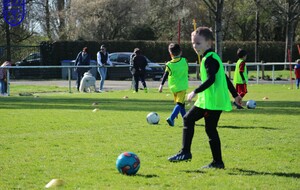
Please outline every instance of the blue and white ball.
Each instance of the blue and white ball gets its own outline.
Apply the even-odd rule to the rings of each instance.
[[[256,102],[254,100],[251,100],[247,101],[246,105],[248,109],[255,109],[256,107]]]
[[[125,152],[121,154],[120,154],[117,159],[116,162],[116,167],[119,172],[120,173],[126,175],[135,175],[138,171],[140,167],[140,160],[136,154],[132,152]]]
[[[151,124],[158,124],[160,119],[159,115],[155,112],[152,112],[148,114],[146,118],[148,123]]]

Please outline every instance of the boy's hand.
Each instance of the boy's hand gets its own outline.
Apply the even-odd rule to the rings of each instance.
[[[161,94],[163,88],[163,87],[164,86],[160,85],[158,90]]]
[[[235,103],[238,105],[242,105],[242,97],[241,96],[237,96],[236,98],[235,96]]]
[[[190,101],[194,98],[196,94],[195,95],[194,91],[190,92],[187,96],[187,100]]]

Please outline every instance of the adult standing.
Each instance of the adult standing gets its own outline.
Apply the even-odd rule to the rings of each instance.
[[[13,64],[9,61],[6,61],[1,65],[0,70],[0,95],[5,96],[7,95],[7,78],[6,73],[7,75],[7,69],[1,68],[3,67],[10,66]]]
[[[85,66],[90,65],[90,55],[88,53],[88,48],[86,47],[84,47],[82,51],[78,53],[77,57],[75,61],[75,65],[73,66]],[[85,72],[89,70],[91,68],[84,68],[76,67],[75,70],[77,74],[77,79],[76,86],[77,84],[77,89],[79,92],[80,82]]]
[[[100,80],[100,85],[99,92],[104,92],[103,90],[104,82],[106,78],[107,74],[107,66],[113,66],[113,65],[110,60],[105,45],[101,45],[100,50],[97,54],[97,63],[99,66],[98,71],[100,75],[101,79]]]
[[[134,55],[132,59],[132,72],[135,84],[134,85],[135,89],[134,93],[138,92],[139,80],[141,81],[144,88],[144,90],[147,94],[147,88],[145,80],[146,71],[146,67],[148,63],[146,59],[142,54],[141,50],[139,48],[135,48],[134,51]]]

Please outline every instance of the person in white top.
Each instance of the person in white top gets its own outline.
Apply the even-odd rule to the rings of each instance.
[[[98,71],[100,75],[101,79],[100,80],[100,85],[99,92],[103,92],[104,80],[106,79],[107,73],[107,66],[113,66],[113,65],[109,58],[108,53],[106,50],[106,47],[103,45],[101,45],[100,50],[97,54],[97,63],[99,66]]]

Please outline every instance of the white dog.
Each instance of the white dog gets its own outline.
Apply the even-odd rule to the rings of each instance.
[[[95,88],[92,90],[96,91],[96,85],[95,87],[96,80],[94,76],[88,71],[89,72],[85,72],[83,77],[80,83],[80,87],[79,88],[80,92],[91,92],[91,87]]]

